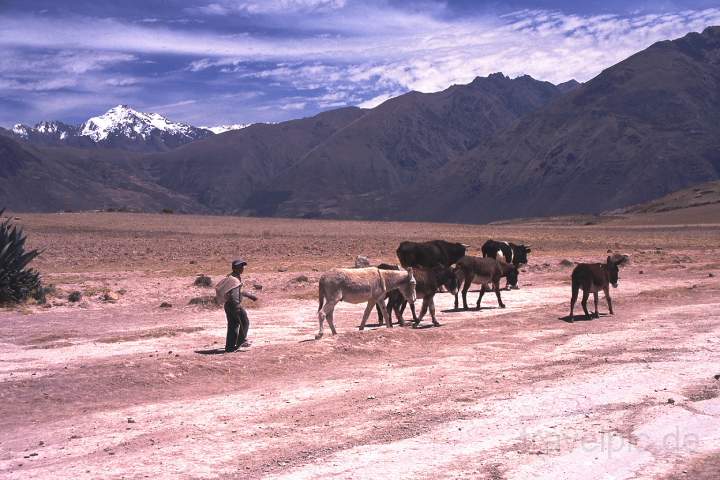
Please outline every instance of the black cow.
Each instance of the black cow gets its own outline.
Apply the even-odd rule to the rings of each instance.
[[[518,245],[510,242],[500,242],[493,240],[488,240],[483,245],[481,249],[484,258],[485,257],[493,258],[508,263],[512,263],[517,268],[524,264],[528,263],[527,255],[531,252],[531,247],[522,244]],[[509,288],[509,284],[506,284],[505,288]]]
[[[432,268],[440,265],[445,267],[449,267],[465,255],[467,245],[449,242],[442,240],[435,240],[426,242],[415,242],[405,241],[400,244],[396,252],[398,258],[402,266],[406,268],[411,267],[419,267]]]

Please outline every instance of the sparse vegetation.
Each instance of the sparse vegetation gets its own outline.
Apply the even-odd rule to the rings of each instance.
[[[26,238],[21,229],[11,223],[10,218],[0,223],[0,304],[10,304],[22,302],[32,296],[39,303],[44,303],[47,292],[42,289],[39,273],[32,269],[27,268],[31,261],[41,253],[37,250],[26,250],[25,245]],[[0,209],[0,216],[4,213],[4,209]]]
[[[174,210],[170,208],[163,208],[161,211],[161,213],[166,214],[174,214]]]
[[[72,291],[68,296],[68,301],[74,303],[80,301],[82,297],[82,293],[79,291]]]
[[[213,283],[211,278],[207,275],[201,274],[202,275],[198,275],[194,282],[194,285],[200,287],[211,287]]]
[[[201,296],[190,299],[189,304],[192,305],[196,305],[208,307],[216,307],[217,303],[214,296]]]

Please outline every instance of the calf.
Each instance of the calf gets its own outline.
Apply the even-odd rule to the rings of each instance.
[[[401,242],[396,252],[398,258],[402,266],[406,268],[413,267],[419,267],[432,268],[438,265],[449,267],[465,255],[467,245],[459,243],[454,243],[441,240],[435,240],[426,242],[413,242],[407,241]]]
[[[517,285],[518,275],[518,270],[515,265],[502,262],[492,258],[484,258],[469,256],[465,256],[457,262],[454,268],[458,279],[463,284],[462,291],[463,308],[467,311],[467,292],[473,283],[482,285],[476,306],[479,310],[482,298],[487,288],[486,286],[491,283],[496,294],[500,308],[506,308],[501,298],[499,285],[501,277],[507,277],[508,284],[513,285]],[[458,297],[456,293],[455,298],[455,309],[458,309]]]
[[[582,307],[585,314],[585,318],[589,320],[591,317],[587,309],[587,301],[590,293],[593,292],[595,310],[592,317],[599,318],[598,307],[598,293],[601,288],[603,290],[610,314],[614,314],[612,303],[609,292],[609,285],[617,288],[619,276],[619,267],[628,260],[628,256],[618,255],[613,256],[608,256],[605,264],[597,263],[581,263],[576,266],[571,274],[572,286],[572,293],[569,320],[573,321],[574,308],[577,298],[579,290],[583,289],[583,296],[581,302]]]

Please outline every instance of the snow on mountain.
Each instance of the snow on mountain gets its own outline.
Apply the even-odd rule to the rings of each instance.
[[[247,127],[252,124],[228,124],[226,125],[221,125],[209,127],[208,126],[198,127],[213,132],[214,134],[218,134],[234,130],[239,130]]]
[[[43,121],[32,127],[22,124],[17,124],[13,127],[12,131],[16,136],[28,141],[35,142],[46,143],[54,141],[64,141],[77,134],[77,127],[57,121]]]
[[[147,140],[157,134],[165,134],[175,137],[184,138],[189,141],[202,137],[199,129],[190,125],[171,121],[159,114],[139,112],[125,105],[119,105],[112,108],[102,115],[90,118],[80,126],[80,135],[88,137],[97,142],[102,142],[114,137],[121,137],[131,140]]]
[[[31,129],[33,128],[23,124],[15,124],[12,129],[12,132],[16,135],[22,138],[26,139],[29,137]]]

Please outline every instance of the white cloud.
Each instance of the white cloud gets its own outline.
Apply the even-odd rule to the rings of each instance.
[[[357,106],[361,108],[371,109],[400,94],[401,93],[395,92],[390,93],[384,93],[360,103]]]
[[[244,0],[222,0],[202,6],[189,9],[195,11],[211,15],[226,15],[234,13],[259,14],[276,14],[280,13],[284,14],[300,12],[323,11],[334,10],[343,8],[346,4],[345,0]]]
[[[303,110],[307,106],[307,102],[291,102],[293,103],[289,103],[279,106],[283,110]]]
[[[457,18],[443,14],[444,2],[431,2],[428,9],[411,11],[390,7],[387,1],[349,2],[342,0],[215,0],[194,18],[192,25],[148,18],[130,23],[111,18],[27,16],[0,15],[0,93],[60,91],[66,89],[101,93],[108,105],[125,92],[161,87],[168,78],[196,86],[200,80],[209,94],[195,104],[182,105],[194,116],[209,115],[209,107],[221,109],[222,121],[246,121],[255,119],[233,117],[243,99],[220,100],[222,95],[242,89],[246,81],[250,88],[276,92],[254,101],[252,108],[294,113],[347,105],[374,106],[391,97],[409,90],[437,91],[499,70],[512,77],[524,74],[557,83],[573,78],[586,82],[600,71],[659,40],[670,39],[720,23],[720,8],[657,14],[603,15],[572,15],[554,11],[524,10],[500,17],[480,16]],[[188,67],[152,77],[131,71],[125,75],[112,73],[125,63],[157,61],[152,70],[163,69],[164,59],[173,54],[187,58]],[[211,13],[262,19],[261,29],[213,30]],[[195,89],[154,99],[166,103],[196,95]],[[75,95],[70,105],[91,101]]]
[[[420,91],[438,90],[455,83],[464,83],[479,75],[502,71],[512,76],[528,73],[534,77],[557,82],[571,78],[586,81],[603,69],[658,40],[676,37],[720,22],[720,8],[712,8],[701,11],[659,15],[639,15],[624,17],[613,15],[582,16],[543,11],[522,11],[497,19],[478,17],[453,21],[436,19],[416,13],[406,14],[393,9],[367,11],[365,18],[338,16],[334,26],[350,23],[366,25],[370,33],[327,38],[297,33],[297,38],[276,38],[245,34],[227,35],[211,32],[122,23],[111,19],[75,19],[74,24],[43,18],[0,18],[0,47],[79,48],[120,55],[175,53],[200,57],[188,67],[193,72],[226,65],[225,73],[235,73],[234,65],[248,61],[291,62],[315,62],[311,69],[295,70],[306,76],[333,81],[346,74],[336,66],[344,65],[345,71],[358,78],[375,78]],[[319,6],[324,2],[310,0],[293,2],[298,5]],[[405,21],[412,28],[393,28]],[[78,58],[78,69],[88,68]],[[271,2],[273,8],[285,5],[281,2]],[[237,2],[246,6],[253,2]]]

